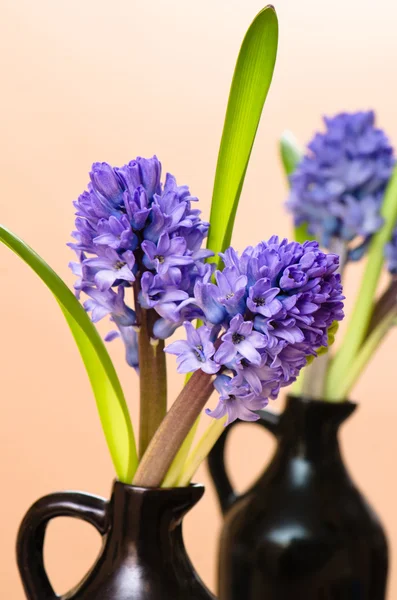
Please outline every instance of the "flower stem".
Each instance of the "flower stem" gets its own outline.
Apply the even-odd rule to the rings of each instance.
[[[389,313],[393,311],[397,308],[397,277],[393,277],[389,286],[378,300],[375,305],[371,319],[366,336],[367,337],[371,334],[376,327],[380,324]]]
[[[152,321],[155,317],[152,310],[142,310],[139,313],[139,357],[140,379],[140,414],[139,457],[143,456],[150,442],[165,416],[167,409],[167,387],[166,366],[164,348],[164,341],[160,340],[155,343],[151,340],[152,325]]]
[[[356,358],[365,337],[371,317],[373,304],[384,259],[384,247],[391,237],[397,216],[397,168],[395,168],[386,190],[381,212],[384,219],[384,225],[373,237],[369,248],[367,264],[349,326],[341,347],[331,364],[328,373],[325,394],[326,398],[334,400],[339,398],[338,388],[343,380],[348,377],[353,362]]]
[[[395,307],[373,330],[362,346],[355,359],[346,372],[344,378],[335,385],[335,397],[344,399],[347,398],[351,390],[378,347],[388,332],[396,317],[397,313],[397,307]]]
[[[151,441],[140,463],[133,481],[134,485],[146,487],[156,487],[160,486],[177,453],[213,391],[213,377],[198,369],[193,375],[189,381],[184,387],[176,400],[166,415]]]
[[[329,351],[314,359],[312,363],[303,368],[304,377],[303,375],[302,394],[303,396],[312,400],[322,400],[324,395],[324,390],[326,377],[329,364]]]
[[[174,459],[160,487],[172,487],[176,486],[183,469],[184,465],[186,461],[198,427],[200,420],[200,416],[196,420],[193,426],[189,432]]]
[[[181,474],[177,482],[180,487],[189,485],[190,482],[203,460],[207,457],[209,453],[217,441],[224,431],[226,416],[221,419],[213,419],[211,423],[188,458],[184,466]]]

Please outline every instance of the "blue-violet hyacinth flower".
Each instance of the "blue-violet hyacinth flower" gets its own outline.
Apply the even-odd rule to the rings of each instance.
[[[218,419],[227,416],[225,426],[238,419],[245,421],[254,421],[259,419],[259,416],[253,411],[264,408],[269,401],[256,396],[247,384],[237,385],[234,379],[226,375],[220,375],[215,379],[214,386],[219,395],[219,402],[217,406],[213,411],[206,409],[206,413],[210,416]]]
[[[183,373],[187,373],[200,369],[206,373],[211,374],[218,372],[220,367],[212,358],[215,352],[214,344],[211,341],[211,329],[203,325],[197,329],[189,322],[184,322],[187,337],[186,341],[182,340],[174,342],[169,345],[165,348],[166,352],[177,355],[178,372]]]
[[[330,248],[334,238],[345,243],[348,249],[348,258],[355,260],[361,257],[365,251],[371,236],[383,225],[380,210],[386,186],[390,178],[395,161],[393,150],[384,131],[375,126],[375,116],[373,111],[352,113],[341,113],[332,118],[324,117],[325,132],[316,134],[308,145],[308,151],[290,177],[291,188],[287,206],[293,214],[296,226],[307,222],[308,231],[315,236],[323,247]]]
[[[318,349],[328,344],[328,330],[332,323],[343,319],[343,299],[341,281],[338,273],[339,257],[334,254],[326,254],[321,251],[317,242],[309,241],[301,244],[272,237],[267,241],[248,248],[240,255],[231,247],[222,256],[228,275],[224,279],[219,271],[215,274],[216,284],[198,279],[195,285],[193,297],[183,302],[195,304],[204,323],[192,338],[192,323],[187,324],[188,342],[173,342],[168,351],[177,355],[178,371],[183,373],[200,369],[208,373],[217,373],[214,385],[221,395],[218,406],[212,411],[207,411],[210,416],[220,418],[227,415],[227,424],[237,418],[248,420],[256,418],[253,411],[266,406],[270,398],[276,398],[281,388],[292,383],[306,364],[308,355],[315,356]]]
[[[200,218],[200,211],[191,206],[198,199],[191,195],[188,186],[178,186],[174,177],[167,173],[164,185],[161,181],[161,164],[155,156],[149,159],[139,157],[120,168],[114,168],[106,163],[93,163],[87,190],[75,202],[76,214],[74,242],[69,245],[77,252],[78,262],[69,264],[77,278],[75,285],[76,294],[85,293],[88,297],[84,304],[95,322],[108,315],[115,324],[125,344],[128,364],[137,368],[138,364],[136,329],[139,325],[139,309],[152,310],[155,316],[150,319],[152,326],[151,336],[165,338],[184,322],[197,318],[201,312],[191,301],[196,281],[208,281],[214,269],[203,261],[214,253],[201,247],[210,226]],[[108,340],[116,338],[113,332],[106,336]]]
[[[222,337],[223,342],[220,346],[215,355],[215,360],[221,364],[225,364],[232,363],[236,356],[239,355],[246,359],[255,365],[261,364],[261,356],[258,350],[267,346],[265,336],[257,331],[253,330],[254,321],[244,321],[242,314],[236,314],[230,321],[227,331]]]

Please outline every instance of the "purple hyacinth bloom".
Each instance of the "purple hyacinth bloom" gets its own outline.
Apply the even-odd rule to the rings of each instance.
[[[258,350],[265,347],[266,343],[265,338],[262,334],[253,329],[253,321],[244,321],[243,316],[239,314],[233,317],[229,325],[228,331],[222,337],[223,342],[220,346],[215,355],[215,360],[220,363],[225,364],[231,363],[239,355],[248,360],[253,364],[260,364],[261,360],[261,356]]]
[[[261,332],[266,337],[266,347],[270,349],[279,345],[280,341],[285,341],[291,344],[299,343],[304,341],[305,337],[303,332],[297,324],[297,320],[291,317],[284,319],[273,319],[271,320],[261,315],[257,315],[254,320],[254,326],[256,330]]]
[[[126,165],[120,168],[116,168],[115,171],[124,183],[127,190],[132,197],[136,189],[142,187],[145,191],[149,200],[151,200],[155,194],[161,193],[160,179],[161,173],[161,164],[155,155],[151,158],[147,159],[139,157],[131,161]]]
[[[155,308],[156,312],[162,318],[155,321],[153,334],[160,339],[164,339],[172,335],[176,328],[182,325],[184,321],[200,318],[201,314],[197,308],[192,304],[192,300],[187,292],[182,289],[183,283],[181,274],[176,268],[173,273],[170,269],[165,276],[155,275],[149,272],[144,273],[141,280],[141,291],[139,294],[139,301],[141,306],[146,309]]]
[[[151,211],[146,190],[140,186],[130,194],[124,191],[124,204],[128,219],[131,226],[134,230],[139,231],[143,229],[146,224]]]
[[[124,343],[126,354],[126,360],[127,364],[133,368],[139,373],[139,360],[138,337],[134,327],[135,326],[119,326],[119,331],[112,331],[108,333],[105,337],[105,341],[109,342],[119,337],[121,337]]]
[[[214,411],[207,411],[210,416],[218,418],[228,415],[228,423],[237,418],[248,420],[253,419],[252,410],[265,406],[269,398],[276,398],[281,387],[289,385],[296,379],[300,371],[307,363],[307,356],[316,356],[317,349],[328,344],[328,330],[333,323],[343,318],[343,298],[340,276],[337,272],[339,259],[337,255],[322,253],[317,242],[296,243],[273,236],[267,241],[246,249],[240,256],[231,247],[222,255],[225,265],[224,271],[215,273],[216,284],[210,283],[211,271],[207,271],[205,278],[196,280],[192,296],[180,303],[192,314],[193,306],[199,311],[197,315],[212,332],[210,341],[218,350],[208,358],[216,362],[219,368],[217,380],[221,396],[220,402]],[[176,347],[180,356],[192,346],[185,342]],[[195,356],[194,369],[202,368]]]
[[[280,293],[280,289],[276,287],[271,287],[271,283],[269,279],[263,278],[254,283],[256,284],[250,288],[249,295],[247,301],[247,305],[251,312],[261,314],[267,317],[273,317],[282,309],[283,305],[277,297]]]
[[[97,322],[106,316],[111,315],[113,320],[119,325],[124,326],[135,325],[136,321],[136,316],[134,311],[124,303],[124,288],[119,287],[116,294],[112,289],[102,292],[94,288],[83,288],[83,292],[87,294],[89,298],[84,304],[85,310],[92,312],[92,322]]]
[[[156,315],[151,315],[151,335],[164,339],[185,322],[202,317],[202,312],[193,299],[193,290],[197,280],[208,283],[213,271],[204,261],[212,252],[201,247],[208,231],[208,223],[201,220],[199,210],[190,208],[192,203],[197,200],[190,192],[188,186],[178,186],[174,177],[168,173],[164,185],[161,182],[161,164],[155,156],[149,159],[140,157],[119,168],[114,168],[106,163],[93,163],[88,188],[74,204],[76,209],[76,229],[72,234],[74,241],[69,245],[76,252],[79,262],[70,265],[77,278],[75,286],[76,294],[86,293],[89,297],[84,306],[92,312],[92,318],[96,321],[109,314],[119,328],[129,356],[129,347],[133,348],[133,336],[129,328],[123,332],[122,327],[129,327],[136,321],[130,317],[132,309],[119,299],[124,297],[124,288],[134,287],[134,292],[125,297],[138,303],[142,309],[155,311]]]
[[[295,224],[307,223],[309,232],[315,235],[323,246],[329,248],[333,238],[345,241],[349,246],[349,258],[354,260],[362,256],[373,233],[377,231],[382,224],[380,210],[386,186],[391,175],[395,160],[390,142],[383,131],[375,127],[375,116],[373,110],[368,112],[342,113],[330,118],[324,118],[326,129],[324,133],[317,133],[308,145],[308,151],[290,178],[291,190],[287,205],[294,216]]]
[[[78,299],[80,298],[80,293],[84,285],[83,276],[83,266],[82,264],[86,258],[84,252],[78,252],[79,263],[73,261],[69,262],[69,265],[68,265],[72,272],[77,278],[74,284],[75,294]]]
[[[159,339],[166,339],[172,335],[185,321],[193,321],[197,319],[201,319],[202,315],[201,311],[193,304],[190,298],[177,305],[172,306],[165,304],[156,305],[156,311],[163,317],[156,320],[153,327],[154,336]]]
[[[119,203],[123,191],[120,180],[114,170],[109,164],[104,162],[105,163],[93,163],[90,175],[91,181],[94,189],[98,194],[115,205]]]
[[[274,368],[280,367],[283,374],[283,377],[281,385],[284,386],[289,385],[291,381],[295,381],[301,369],[307,365],[307,357],[310,355],[315,356],[316,354],[315,350],[306,344],[303,343],[299,344],[285,344],[281,351],[278,354],[274,355],[271,365]],[[325,335],[323,339],[324,345],[327,345],[327,336]]]
[[[213,284],[201,281],[199,278],[196,282],[194,289],[194,295],[195,301],[202,312],[205,320],[213,324],[219,324],[223,322],[227,314],[224,306],[214,298],[218,295]],[[219,295],[221,295],[220,291]]]
[[[109,247],[104,250],[104,254],[95,258],[89,258],[84,260],[83,265],[83,275],[85,266],[95,271],[94,280],[100,291],[107,291],[113,286],[116,281],[125,281],[130,283],[135,281],[135,277],[132,271],[135,264],[135,259],[134,254],[130,249],[121,254]]]
[[[230,378],[229,376],[220,374],[215,378],[214,386],[219,394],[219,401],[217,407],[212,411],[206,408],[206,414],[214,418],[219,419],[227,415],[225,427],[237,419],[245,421],[256,421],[260,417],[253,411],[265,408],[268,403],[266,398],[255,396],[248,386],[244,386],[236,385],[235,378]]]
[[[153,203],[151,209],[151,214],[147,224],[144,230],[144,238],[156,244],[160,238],[161,234],[167,231],[170,223],[170,219],[168,215],[164,214],[159,206],[155,203]]]
[[[212,358],[215,352],[215,347],[211,340],[211,329],[203,325],[197,329],[189,322],[185,322],[184,325],[187,336],[187,341],[178,341],[174,342],[165,348],[166,352],[177,355],[177,369],[179,373],[186,373],[195,371],[200,369],[209,374],[213,374],[219,371],[219,366]]]
[[[112,215],[111,215],[108,220],[103,219],[99,221],[97,229],[98,235],[92,240],[94,244],[108,247],[117,250],[136,249],[138,242],[137,237],[133,234],[131,226],[127,216],[123,214],[119,219]]]
[[[243,310],[244,312],[247,281],[246,276],[242,275],[233,267],[227,267],[222,271],[216,271],[216,278],[217,286],[213,286],[211,289],[214,295],[215,300],[220,304],[224,306],[229,314],[234,315]]]
[[[198,198],[191,195],[188,186],[184,185],[178,187],[175,177],[171,174],[167,172],[164,187],[164,197],[167,198],[167,204],[170,206],[175,206],[175,204],[170,205],[170,201],[172,204],[172,197],[176,201],[180,202],[184,202],[188,204],[190,209],[190,202],[197,202]],[[193,212],[193,213],[197,217],[199,213]]]
[[[165,274],[170,267],[177,267],[194,263],[192,257],[185,254],[186,250],[186,241],[181,237],[170,238],[168,233],[162,233],[157,244],[147,240],[142,242],[141,246],[145,254],[144,261],[145,266],[149,269],[154,269],[160,274]]]
[[[141,289],[139,297],[140,305],[146,309],[153,308],[161,304],[166,304],[186,300],[189,296],[186,291],[180,289],[181,278],[179,273],[168,273],[168,278],[155,275],[150,272],[145,272],[141,279]]]

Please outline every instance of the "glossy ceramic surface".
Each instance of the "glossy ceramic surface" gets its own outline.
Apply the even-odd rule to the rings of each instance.
[[[284,413],[280,417],[262,410],[259,424],[272,432],[278,439],[276,451],[269,466],[252,489],[239,498],[233,490],[224,466],[224,448],[230,429],[226,429],[210,455],[209,464],[225,517],[220,546],[219,563],[219,600],[384,600],[385,596],[388,562],[387,544],[383,530],[377,518],[350,478],[342,459],[338,439],[338,428],[357,406],[350,402],[334,404],[289,396]]]
[[[76,492],[66,492],[51,494],[36,502],[27,513],[20,527],[17,544],[17,554],[18,566],[28,600],[59,600],[50,583],[43,564],[43,546],[46,526],[51,519],[60,516],[76,517],[92,524],[103,537],[103,546],[97,562],[83,580],[70,592],[61,598],[67,600],[214,600],[212,596],[198,577],[186,553],[182,537],[182,517],[202,498],[204,487],[197,485],[173,489],[152,489],[138,488],[115,482],[110,502],[98,497]]]

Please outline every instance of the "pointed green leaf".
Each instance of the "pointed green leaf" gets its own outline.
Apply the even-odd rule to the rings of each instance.
[[[326,394],[326,399],[341,399],[341,392],[344,380],[357,357],[364,341],[371,318],[377,293],[383,265],[385,260],[384,250],[392,235],[397,222],[397,167],[395,167],[386,189],[381,209],[381,215],[384,221],[382,226],[372,238],[369,246],[365,270],[347,331],[343,340],[343,344],[337,353],[330,367],[327,383]]]
[[[281,159],[287,179],[289,185],[289,177],[295,170],[303,155],[302,149],[300,148],[294,135],[290,131],[285,131],[281,137],[280,142],[280,153]],[[306,222],[294,227],[294,240],[300,243],[303,243],[307,240],[314,240],[316,237],[309,233]]]
[[[74,337],[87,371],[95,397],[102,425],[116,471],[120,480],[127,483],[131,482],[137,466],[137,456],[132,425],[122,389],[112,362],[99,334],[82,306],[68,287],[43,259],[20,239],[8,230],[0,225],[0,240],[31,267],[53,293],[66,319]]]
[[[289,131],[285,131],[282,135],[280,139],[280,153],[282,162],[286,176],[289,177],[295,170],[303,155],[303,153],[294,135]]]
[[[253,144],[263,108],[271,82],[276,58],[278,38],[278,22],[274,8],[268,5],[256,17],[250,26],[243,41],[237,61],[231,87],[219,153],[215,178],[210,220],[211,224],[207,246],[216,253],[222,251],[230,244],[234,221]]]
[[[211,208],[209,234],[206,246],[217,254],[226,249],[230,244],[237,209],[250,156],[263,108],[272,79],[277,52],[278,38],[278,20],[273,6],[266,6],[256,17],[248,29],[239,53],[231,86],[218,157]],[[187,456],[193,439],[194,431],[188,436],[170,471],[170,477],[179,467],[179,462]],[[191,374],[187,374],[185,384],[189,381]],[[218,256],[215,261],[219,264],[220,260]],[[197,327],[202,323],[198,320]]]

